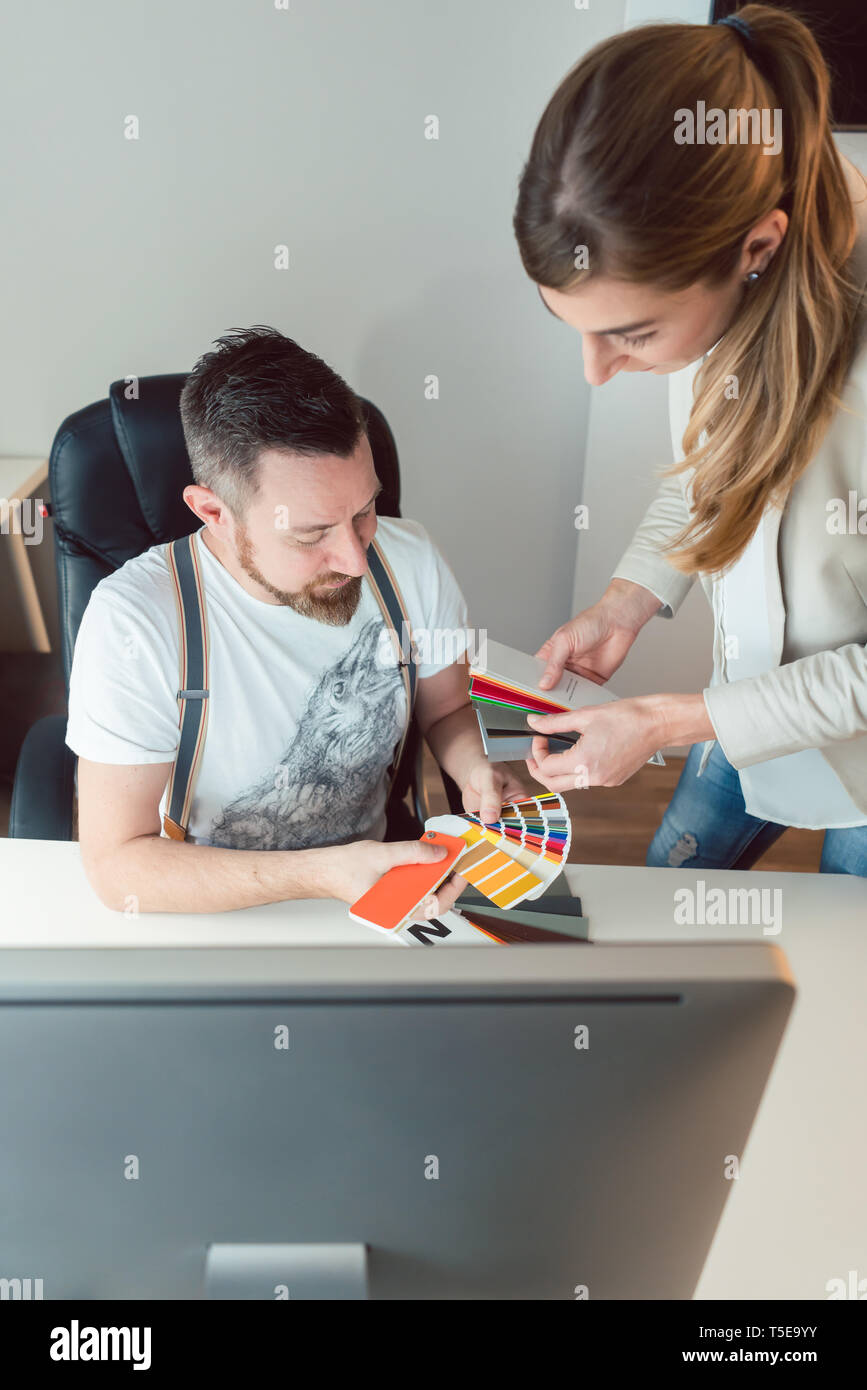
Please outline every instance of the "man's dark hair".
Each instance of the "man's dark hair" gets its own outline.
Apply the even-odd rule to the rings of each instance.
[[[216,346],[199,359],[186,381],[179,400],[183,429],[195,482],[212,490],[240,520],[257,490],[258,459],[262,449],[280,449],[305,456],[332,455],[345,459],[353,453],[367,424],[362,400],[324,361],[272,327],[256,325],[248,329],[234,329],[215,340]]]

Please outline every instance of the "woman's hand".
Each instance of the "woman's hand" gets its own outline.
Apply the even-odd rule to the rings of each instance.
[[[535,655],[547,662],[546,670],[539,684],[543,690],[556,685],[565,669],[604,684],[622,663],[643,625],[661,606],[658,598],[642,586],[629,581],[614,579],[598,602],[556,630]]]
[[[530,794],[506,763],[491,763],[482,757],[473,765],[462,790],[464,809],[477,814],[483,823],[489,824],[499,819],[502,804],[507,801],[525,798]]]
[[[549,790],[558,792],[593,786],[618,786],[635,774],[660,747],[672,744],[688,744],[716,737],[702,693],[642,696],[550,715],[528,715],[528,723],[543,735],[570,730],[581,735],[574,748],[562,754],[548,754],[547,738],[534,738],[532,756],[526,761],[530,773]]]

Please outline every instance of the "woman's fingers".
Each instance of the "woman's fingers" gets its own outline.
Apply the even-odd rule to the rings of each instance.
[[[527,713],[527,723],[533,729],[544,735],[567,731],[579,733],[584,732],[586,709],[570,710],[547,715]]]
[[[530,757],[526,760],[528,769],[534,780],[540,783],[548,790],[554,792],[564,792],[581,788],[586,788],[589,784],[586,769],[582,767],[569,770],[555,769],[550,766],[553,758],[559,759],[569,756],[565,754],[560,754],[542,758],[538,763],[534,757]]]
[[[537,727],[542,726],[547,734],[549,726],[577,729],[581,735],[575,746],[562,753],[543,753],[541,746],[533,742],[534,775],[551,791],[594,786],[619,786],[640,769],[660,742],[658,702],[662,697],[643,697],[621,700],[532,721]]]
[[[539,768],[534,775],[539,782],[548,790],[552,792],[563,793],[588,786],[587,781],[579,773],[571,772],[561,775],[553,775]]]
[[[539,682],[540,689],[548,689],[557,684],[561,678],[567,663],[574,654],[574,633],[559,628],[542,648],[546,662],[546,668]]]

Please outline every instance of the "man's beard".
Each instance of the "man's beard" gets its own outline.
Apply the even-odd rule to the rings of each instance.
[[[356,611],[361,597],[362,577],[349,577],[348,582],[330,594],[313,594],[312,589],[330,583],[337,583],[347,576],[334,573],[320,577],[314,586],[307,586],[295,594],[278,588],[265,579],[254,563],[252,557],[252,547],[245,527],[239,522],[236,526],[237,547],[236,554],[239,563],[247,575],[266,590],[279,604],[290,607],[301,615],[332,626],[343,626],[349,623]]]

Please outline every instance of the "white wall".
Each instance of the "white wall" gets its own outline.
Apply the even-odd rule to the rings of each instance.
[[[575,540],[571,514],[580,497],[589,393],[582,374],[578,339],[558,334],[521,266],[511,226],[518,179],[537,120],[559,80],[590,46],[621,27],[625,0],[607,0],[582,12],[567,4],[538,8],[519,0],[367,0],[292,0],[289,12],[276,11],[270,0],[152,0],[133,6],[110,0],[43,0],[6,17],[0,123],[15,136],[4,179],[0,453],[45,454],[64,415],[105,394],[119,376],[188,369],[221,331],[258,322],[273,324],[324,358],[387,413],[401,450],[406,514],[422,520],[440,542],[469,595],[474,621],[502,640],[533,648],[570,612]],[[431,372],[440,377],[440,401],[425,401],[422,381]],[[424,139],[424,118],[433,112],[442,123],[439,142]],[[124,140],[123,121],[131,113],[141,120],[140,140]],[[290,247],[290,270],[273,269],[273,247]],[[507,569],[511,558],[533,582],[518,585]]]

